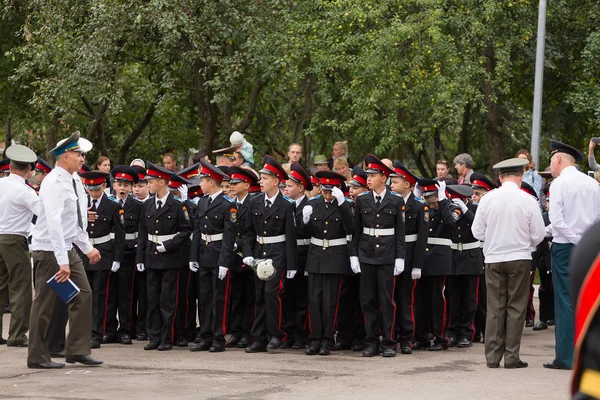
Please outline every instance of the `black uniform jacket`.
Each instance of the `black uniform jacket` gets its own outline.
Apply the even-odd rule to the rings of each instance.
[[[432,238],[446,239],[447,243],[451,239],[453,227],[458,219],[463,213],[447,199],[438,202],[439,210],[433,210],[430,207],[429,224],[429,234],[428,243],[426,248],[422,276],[443,276],[451,274],[452,270],[452,251],[450,245],[430,244]]]
[[[452,251],[452,261],[453,259],[452,275],[479,275],[484,273],[484,259],[481,247],[461,251],[460,246],[465,244],[478,243],[479,241],[472,236],[471,226],[474,219],[477,206],[469,202],[467,205],[468,211],[461,215],[452,230],[452,242],[456,244],[460,248]]]
[[[122,262],[123,258],[125,238],[123,212],[121,208],[120,203],[113,198],[103,194],[99,204],[96,206],[97,220],[93,222],[88,222],[87,231],[90,238],[100,238],[113,233],[114,238],[105,243],[95,244],[94,246],[101,254],[101,259],[98,263],[91,265],[86,256],[84,259],[85,268],[90,271],[97,271],[110,270],[114,261]]]
[[[296,229],[296,234],[297,240],[302,239],[310,239],[310,234],[306,232],[305,227],[303,223],[303,210],[305,206],[309,204],[309,199],[305,196],[298,205],[294,201],[294,213]],[[298,258],[297,267],[297,274],[304,274],[305,268],[309,247],[309,245],[297,245],[297,254]]]
[[[236,204],[233,202],[221,192],[209,205],[210,196],[204,196],[199,200],[194,221],[194,231],[191,251],[190,256],[190,261],[198,262],[201,268],[216,268],[220,266],[229,268],[233,260],[233,250],[236,234],[237,212]],[[220,240],[202,240],[202,234],[207,235],[215,235],[222,234],[223,238]]]
[[[249,213],[245,221],[243,237],[244,242],[243,251],[243,256],[258,259],[272,259],[274,268],[278,270],[297,270],[297,249],[294,206],[282,193],[278,193],[273,204],[267,212],[265,206],[265,195],[262,193],[251,198]],[[257,242],[257,236],[270,237],[285,235],[285,242],[270,244],[261,244]]]
[[[424,201],[416,197],[413,192],[406,200],[405,207],[405,230],[406,236],[413,235],[417,235],[417,241],[406,242],[406,251],[405,270],[407,271],[411,268],[422,269],[425,256],[425,249],[427,246],[428,233],[429,209]]]
[[[124,215],[124,222],[125,234],[133,235],[138,232],[140,219],[144,203],[132,196],[128,196],[123,206]],[[135,254],[136,252],[137,238],[125,239],[125,254]]]
[[[243,267],[242,258],[239,254],[243,254],[243,249],[244,245],[243,238],[243,230],[247,219],[249,214],[250,204],[251,198],[252,198],[251,194],[247,194],[243,202],[239,207],[237,211],[237,222],[235,225],[236,231],[235,244],[238,246],[233,256],[231,266],[232,271],[239,272],[252,271],[252,269],[248,266]]]
[[[157,212],[155,199],[153,196],[144,202],[138,235],[138,244],[136,262],[141,263],[144,259],[147,269],[176,269],[188,264],[188,260],[184,256],[183,246],[190,236],[192,228],[187,208],[181,200],[169,193],[164,205]],[[148,235],[175,235],[173,238],[162,242],[167,251],[163,253],[158,252],[154,242],[149,240]]]
[[[403,197],[387,190],[378,208],[372,192],[365,192],[358,196],[356,200],[353,237],[350,248],[350,256],[358,256],[361,263],[374,264],[394,264],[396,258],[406,259],[404,210],[405,206]],[[363,233],[363,228],[386,229],[394,229],[394,235],[381,235],[373,236]]]
[[[345,239],[348,234],[352,233],[353,227],[353,221],[350,201],[346,201],[339,206],[335,198],[331,204],[327,209],[325,200],[322,196],[316,199],[311,199],[308,204],[314,208],[309,221],[305,226],[305,234],[314,238],[324,240]],[[332,246],[328,246],[326,241],[323,246],[312,244],[309,246],[306,269],[310,273],[333,274],[342,274],[350,272],[349,263],[349,253],[347,245]]]

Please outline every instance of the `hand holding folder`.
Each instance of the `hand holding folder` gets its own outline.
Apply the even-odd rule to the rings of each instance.
[[[64,282],[57,282],[57,276],[60,272],[51,277],[47,282],[56,293],[61,300],[65,303],[69,302],[79,294],[80,289],[70,278]]]

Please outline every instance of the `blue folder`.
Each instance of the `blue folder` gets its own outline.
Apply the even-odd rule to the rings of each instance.
[[[61,300],[65,303],[67,303],[77,296],[80,292],[80,288],[70,279],[64,282],[58,283],[56,280],[56,275],[55,275],[47,281],[47,282],[56,293]]]

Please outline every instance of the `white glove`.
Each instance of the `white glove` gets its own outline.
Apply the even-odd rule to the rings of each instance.
[[[308,277],[309,274],[308,271],[305,271],[304,274],[305,277]]]
[[[254,265],[254,258],[252,257],[247,257],[243,258],[243,264],[244,264],[250,267]]]
[[[423,193],[423,191],[420,185],[418,184],[416,184],[414,188],[414,195],[417,197],[421,197]]]
[[[356,274],[361,273],[361,270],[359,260],[357,256],[351,256],[350,258],[350,262],[352,271]]]
[[[167,251],[162,242],[159,242],[156,246],[157,251],[161,253],[165,253]]]
[[[445,181],[440,181],[438,185],[437,183],[436,186],[438,190],[438,200],[441,201],[447,198],[445,193],[446,185]]]
[[[228,268],[226,267],[219,266],[218,278],[221,280],[222,280],[227,276]]]
[[[313,207],[309,205],[308,205],[304,207],[302,211],[303,215],[303,223],[306,224],[308,223],[313,212]]]
[[[178,188],[180,195],[179,197],[184,201],[188,199],[188,189],[187,185],[184,184]]]
[[[189,264],[189,269],[193,272],[197,272],[199,268],[199,264],[198,262],[190,261]]]
[[[415,268],[413,268],[411,274],[411,278],[414,280],[420,279],[421,277],[421,269]]]
[[[111,269],[112,272],[117,272],[120,268],[120,262],[118,261],[113,261]]]
[[[286,274],[286,278],[289,279],[293,279],[295,276],[297,271],[295,270],[288,270]]]
[[[337,187],[333,187],[331,193],[338,203],[338,205],[342,205],[344,203],[345,199],[342,190]]]
[[[461,199],[453,199],[452,202],[454,204],[461,209],[462,212],[465,213],[468,211],[468,208],[464,201]]]
[[[140,263],[136,264],[136,265],[138,272],[143,272],[145,271],[145,267],[143,263]]]
[[[233,251],[237,251],[238,247],[237,243],[234,242]]]
[[[401,258],[397,258],[396,260],[395,258],[394,275],[395,276],[396,276],[400,274],[404,271],[404,268],[405,260]]]

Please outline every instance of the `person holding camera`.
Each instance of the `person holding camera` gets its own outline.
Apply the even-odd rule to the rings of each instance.
[[[600,143],[600,137],[595,137],[597,138],[591,138],[589,144],[588,158],[588,162],[589,166],[592,171],[598,171],[600,170],[600,166],[596,163],[594,155],[594,150],[597,144]]]

